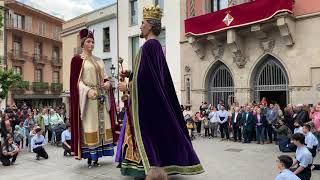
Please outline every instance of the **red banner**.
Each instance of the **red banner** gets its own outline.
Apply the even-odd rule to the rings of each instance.
[[[287,12],[292,13],[293,5],[293,0],[256,0],[254,1],[234,6],[208,14],[191,18],[185,20],[185,31],[186,35],[193,35],[198,36],[221,31],[233,28],[240,27],[268,20],[275,16],[277,14],[283,12]]]

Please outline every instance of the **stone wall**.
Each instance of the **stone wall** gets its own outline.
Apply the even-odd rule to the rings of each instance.
[[[304,103],[308,104],[320,101],[320,94],[316,87],[320,88],[320,49],[317,30],[320,29],[320,16],[313,16],[308,18],[294,19],[294,44],[288,46],[287,43],[276,26],[271,26],[266,32],[266,38],[260,39],[252,32],[244,30],[239,33],[243,40],[244,48],[243,53],[247,61],[244,67],[240,68],[234,63],[233,54],[226,40],[222,41],[222,50],[214,50],[213,45],[209,43],[203,43],[202,52],[203,57],[199,57],[191,44],[185,41],[181,44],[181,71],[182,82],[184,82],[184,76],[186,75],[185,66],[190,67],[190,73],[192,87],[191,102],[194,110],[197,110],[202,101],[208,101],[205,91],[208,87],[209,77],[218,61],[224,63],[230,70],[234,80],[235,90],[235,96],[240,104],[246,103],[253,100],[252,82],[255,76],[255,69],[264,61],[266,56],[270,55],[276,58],[283,66],[287,74],[289,83],[289,103]],[[182,104],[186,103],[186,93],[182,83]]]

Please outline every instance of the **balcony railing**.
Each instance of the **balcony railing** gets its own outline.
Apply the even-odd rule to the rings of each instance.
[[[49,57],[38,54],[33,54],[33,62],[36,64],[46,64],[48,60],[48,58]]]
[[[13,91],[22,91],[29,90],[29,81],[23,81],[21,82],[20,82],[16,84],[13,85],[10,89]]]
[[[12,49],[11,51],[10,49],[9,55],[8,53],[10,59],[15,60],[22,61],[26,61],[28,57],[28,53],[24,51],[20,51]]]
[[[5,57],[4,56],[0,56],[0,65],[1,67],[6,65]]]
[[[51,83],[51,91],[57,93],[58,93],[62,92],[63,88],[63,84],[61,83]]]
[[[11,29],[17,29],[25,31],[25,29],[24,24],[18,24],[20,25],[13,23],[15,22],[11,19],[7,19],[6,28]]]
[[[49,90],[49,83],[45,82],[33,82],[33,91],[37,92],[41,92]]]
[[[6,21],[6,29],[12,30],[16,30],[24,32],[33,34],[34,35],[57,41],[60,41],[61,43],[61,39],[60,34],[52,35],[48,35],[46,31],[42,33],[41,33],[37,30],[35,31],[30,24],[28,25],[27,23],[23,22],[20,24],[19,24],[12,19],[7,18]]]
[[[62,67],[62,58],[52,58],[51,62],[52,66],[57,67]]]

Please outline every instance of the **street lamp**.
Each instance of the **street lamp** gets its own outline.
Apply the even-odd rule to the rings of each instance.
[[[113,63],[112,66],[110,68],[112,77],[115,77],[115,67]]]
[[[113,63],[110,68],[111,74],[111,78],[112,76],[111,80],[110,80],[114,91],[116,89],[115,85],[115,81],[114,78],[117,79],[118,82],[118,74],[115,74],[115,69],[116,69]],[[118,98],[117,97],[118,103],[119,106],[119,89],[117,92],[117,96]]]

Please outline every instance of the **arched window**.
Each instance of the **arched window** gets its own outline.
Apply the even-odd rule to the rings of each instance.
[[[230,71],[224,64],[219,64],[213,72],[210,78],[208,91],[209,97],[209,103],[215,106],[222,100],[227,104],[228,101],[231,96],[234,96],[234,83],[231,72]]]

